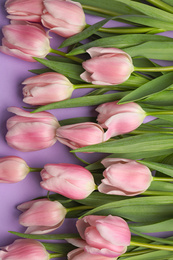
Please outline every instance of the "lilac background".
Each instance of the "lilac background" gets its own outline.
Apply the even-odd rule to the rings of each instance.
[[[30,167],[38,167],[42,168],[46,163],[67,163],[82,164],[75,158],[73,154],[69,153],[69,149],[65,146],[58,142],[50,148],[39,151],[31,152],[26,152],[26,153],[15,150],[7,145],[5,140],[6,128],[6,120],[14,114],[7,112],[7,107],[12,106],[21,107],[27,105],[22,102],[22,87],[21,82],[33,75],[28,70],[42,67],[41,64],[28,62],[0,53],[0,89],[1,87],[0,97],[0,157],[11,155],[18,156],[24,159]],[[0,184],[0,247],[9,244],[14,241],[17,237],[7,232],[10,231],[24,232],[25,228],[18,224],[18,219],[20,213],[16,208],[17,205],[21,203],[32,199],[38,196],[46,195],[47,191],[42,189],[39,184],[41,180],[39,173],[29,173],[27,177],[21,182],[14,184]],[[59,109],[49,111],[53,114],[60,120],[80,116],[90,116],[95,114],[94,107],[80,107],[82,108]],[[6,13],[4,7],[5,0],[0,2],[0,38],[3,38],[1,30],[3,26],[8,24],[9,20],[6,17]],[[64,233],[62,232],[69,233],[75,231],[75,220],[66,220],[61,228],[55,232]],[[54,34],[52,34],[51,47],[56,49],[64,39]],[[91,162],[93,162],[103,156],[98,154],[82,154],[81,157]],[[91,24],[101,19],[87,15],[87,22]],[[73,96],[80,96],[90,90],[76,90]],[[172,37],[172,32],[163,34]],[[108,25],[112,25],[111,21]]]

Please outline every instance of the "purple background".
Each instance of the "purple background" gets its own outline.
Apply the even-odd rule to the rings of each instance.
[[[75,158],[73,154],[69,153],[69,148],[58,142],[50,148],[39,151],[31,152],[26,152],[26,153],[15,150],[7,145],[5,140],[6,128],[6,120],[14,114],[7,112],[7,107],[12,106],[21,107],[27,105],[22,102],[22,87],[21,82],[32,75],[34,75],[27,70],[43,67],[41,64],[28,62],[0,53],[0,89],[1,87],[0,97],[0,157],[11,155],[18,156],[24,159],[30,167],[37,167],[42,168],[47,163],[67,163],[82,164]],[[18,224],[18,219],[20,213],[16,208],[17,205],[24,202],[32,199],[38,196],[46,195],[47,191],[43,190],[40,186],[41,179],[39,173],[29,173],[27,177],[21,182],[14,184],[0,184],[0,247],[9,244],[14,241],[17,237],[7,232],[10,231],[24,232],[25,228]],[[53,114],[60,120],[80,116],[90,116],[95,114],[94,107],[83,107],[81,108],[59,109],[49,111]],[[5,1],[3,0],[0,4],[0,38],[2,39],[3,36],[1,30],[3,26],[8,24],[9,20],[6,17],[6,13],[4,6]],[[61,228],[56,231],[62,233],[72,233],[75,229],[75,220],[66,220]],[[54,34],[52,34],[51,47],[56,49],[64,39]],[[103,155],[95,154],[82,154],[81,157],[92,163]],[[101,19],[87,15],[86,17],[87,23],[91,24]],[[73,96],[80,96],[90,90],[75,90]],[[172,32],[162,34],[172,37]],[[107,26],[112,25],[111,21]]]

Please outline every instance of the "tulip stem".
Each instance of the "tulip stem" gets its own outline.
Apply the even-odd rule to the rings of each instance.
[[[115,12],[100,8],[94,6],[84,5],[82,3],[82,8],[86,10],[98,12],[104,14],[111,16],[117,16],[122,14]]]
[[[153,196],[173,196],[173,192],[168,192],[170,191],[165,192],[159,191],[152,191],[148,190],[144,192],[139,195]]]
[[[69,208],[66,208],[67,212],[75,211],[82,210],[88,210],[89,208],[89,210],[94,208],[91,206],[84,205],[86,206],[81,206]]]
[[[83,60],[77,57],[73,56],[69,56],[65,53],[61,51],[57,50],[51,48],[50,51],[52,53],[62,56],[77,62],[80,63],[84,62],[83,61]]]
[[[166,3],[160,0],[148,0],[146,1],[156,6],[157,7],[158,7],[163,10],[167,11],[171,13],[173,13],[173,7]]]
[[[147,116],[151,115],[149,116],[153,116],[157,115],[155,116],[160,115],[173,115],[173,110],[171,111],[147,111],[146,114]]]
[[[132,246],[137,246],[149,248],[154,249],[164,250],[169,251],[173,251],[173,246],[163,245],[152,244],[142,243],[134,241],[131,241],[130,244]]]
[[[173,66],[165,66],[163,67],[134,67],[134,71],[147,72],[164,72],[162,71],[166,72],[173,71]]]
[[[102,85],[88,84],[79,84],[77,85],[73,85],[74,89],[87,88],[97,88],[95,89],[100,88],[105,88],[105,87],[110,89],[117,90],[122,90],[122,87],[119,87],[114,85],[110,86],[112,85]]]
[[[32,172],[39,172],[44,168],[30,168],[29,166],[29,171]]]
[[[65,256],[62,254],[54,253],[50,253],[52,254],[49,254],[49,259],[53,258],[57,258]]]
[[[145,249],[143,250],[139,250],[125,253],[120,256],[120,258],[121,260],[121,257],[134,256],[143,254],[148,253],[155,251],[156,250],[149,249]]]
[[[157,177],[153,177],[153,181],[169,181],[167,182],[172,181],[173,183],[173,178],[169,178]]]
[[[121,27],[115,28],[117,27],[113,28],[115,27],[109,28],[102,27],[97,30],[101,32],[102,32],[118,34],[129,34],[146,33],[150,33],[150,31],[156,33],[164,32],[166,30],[160,29],[149,27]]]

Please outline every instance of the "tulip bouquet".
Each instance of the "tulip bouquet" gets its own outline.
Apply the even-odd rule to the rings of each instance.
[[[0,157],[0,182],[8,184],[21,182],[30,172],[39,172],[40,187],[47,192],[47,196],[40,196],[16,206],[20,212],[19,223],[26,228],[25,233],[9,231],[20,237],[11,244],[0,248],[0,259],[27,260],[47,260],[51,258],[57,259],[64,257],[69,260],[124,260],[173,259],[173,236],[165,232],[172,231],[173,215],[173,139],[172,135],[173,119],[173,65],[161,66],[160,60],[173,62],[173,38],[164,35],[173,30],[173,4],[171,0],[113,0],[108,3],[104,0],[37,0],[6,0],[5,9],[11,22],[2,28],[3,37],[0,52],[28,62],[37,62],[45,67],[29,70],[34,74],[23,81],[23,101],[28,107],[21,108],[14,106],[7,107],[8,112],[15,113],[6,122],[7,132],[5,136],[6,143],[17,152],[33,152],[50,148],[58,142],[68,147],[66,152],[73,154],[79,161],[80,165],[71,163],[46,163],[39,168],[29,166],[24,159],[16,155],[4,156]],[[93,107],[92,116],[60,119],[48,110],[57,111],[61,109],[84,107]],[[76,233],[54,233],[63,224],[66,218],[75,220]],[[63,41],[56,50],[51,47],[51,35],[55,35]],[[87,15],[100,19],[91,25],[86,22]],[[90,156],[95,157],[95,153],[100,154],[100,158],[91,163],[86,159]],[[72,97],[79,89],[85,90],[89,91],[77,97]],[[111,22],[117,25],[113,27],[105,26]],[[157,232],[165,234],[163,239]],[[58,244],[55,240],[64,240]]]

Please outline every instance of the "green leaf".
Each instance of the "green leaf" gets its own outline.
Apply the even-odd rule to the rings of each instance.
[[[47,67],[55,71],[73,79],[79,80],[80,81],[84,81],[80,78],[80,74],[84,71],[81,65],[74,64],[65,62],[61,62],[49,60],[38,58],[33,58],[36,60]]]
[[[150,104],[160,106],[171,106],[173,105],[173,101],[172,97],[173,95],[173,91],[171,90],[164,90],[166,91],[156,93],[151,96],[148,97],[142,100],[142,103],[146,104]]]
[[[90,26],[81,32],[71,37],[66,39],[59,47],[60,48],[62,48],[73,44],[81,41],[87,38],[96,32],[96,31],[110,20],[113,18],[108,18],[106,19],[105,19],[94,24]]]
[[[50,104],[42,106],[31,112],[38,112],[46,110],[61,108],[78,107],[85,106],[89,106],[98,105],[102,103],[118,100],[126,94],[128,92],[119,92],[115,93],[102,95],[90,96],[79,97],[57,102]]]
[[[157,191],[173,192],[173,183],[160,181],[152,181],[152,182],[149,187],[148,190]]]
[[[171,6],[173,6],[173,4],[172,0],[161,0],[164,2],[170,5]]]
[[[155,162],[151,162],[143,160],[139,160],[138,162],[142,164],[147,166],[148,167],[153,170],[156,170],[165,174],[169,176],[173,177],[173,166],[168,164],[164,164]]]
[[[126,257],[124,258],[123,256],[119,258],[119,260],[123,259],[132,260],[157,260],[155,259],[160,260],[167,260],[169,256],[172,256],[172,252],[170,251],[161,250],[157,250],[153,252],[152,252],[139,255],[130,257]]]
[[[62,120],[59,121],[60,125],[62,126],[66,125],[79,123],[84,122],[95,122],[96,124],[96,118],[94,117],[76,117],[78,118],[73,118]]]
[[[8,232],[11,233],[20,237],[25,238],[33,239],[48,240],[60,240],[70,238],[78,238],[80,237],[79,234],[50,234],[46,235],[42,234],[43,235],[29,234],[25,234],[17,232],[11,231]]]
[[[118,103],[121,104],[139,100],[145,98],[154,94],[162,91],[172,86],[173,86],[173,72],[169,72],[169,73],[162,75],[144,84],[138,88],[134,90],[121,99]]]
[[[172,61],[173,49],[173,42],[158,42],[150,41],[131,47],[127,48],[123,48],[124,51],[128,53],[131,57],[135,57],[139,56],[144,57],[150,59],[165,60]]]
[[[133,228],[133,230],[138,231],[144,233],[153,233],[162,232],[173,231],[173,219],[170,219],[160,222],[152,224],[146,225],[137,224],[133,223],[129,224],[129,227]],[[173,244],[173,241],[170,242]]]
[[[134,1],[128,0],[116,0],[116,1],[125,3],[126,4],[131,7],[140,12],[143,13],[148,16],[158,19],[158,16],[160,20],[166,21],[173,22],[173,15],[168,12],[164,11],[154,7],[142,3],[138,3]]]
[[[46,243],[42,242],[42,243],[45,247],[47,251],[48,250],[58,253],[65,255],[69,252],[76,248],[76,247],[68,243]]]
[[[154,41],[165,42],[163,41],[172,42],[173,40],[173,39],[172,39],[168,37],[159,35],[141,34],[126,34],[128,35],[123,35],[113,36],[105,38],[98,39],[89,43],[83,45],[74,49],[67,54],[68,55],[75,55],[83,53],[85,53],[87,49],[91,48],[92,47],[111,47],[120,48],[120,49],[136,45],[140,44],[147,41]]]
[[[148,152],[160,150],[165,150],[172,149],[173,147],[173,139],[172,135],[166,134],[160,134],[154,133],[156,134],[146,134],[130,137],[125,138],[113,141],[109,141],[94,145],[84,147],[74,150],[74,152],[94,152],[113,153],[120,154],[119,156],[126,151],[130,151],[131,153],[144,152]]]
[[[119,16],[120,20],[122,19],[128,21],[138,24],[146,25],[146,26],[158,28],[165,30],[173,30],[173,27],[172,22],[169,22],[165,20],[165,21],[158,19],[161,17],[153,18],[148,16],[140,15],[121,15],[123,16]]]

